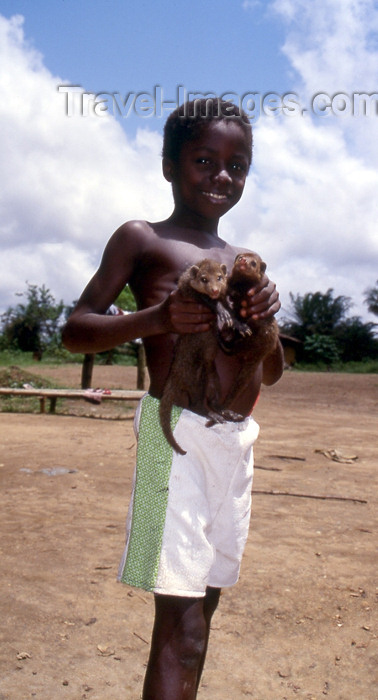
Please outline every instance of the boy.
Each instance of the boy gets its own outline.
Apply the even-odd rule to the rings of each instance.
[[[213,313],[207,307],[182,297],[176,288],[178,277],[190,265],[206,257],[225,263],[229,271],[240,248],[232,247],[218,237],[218,220],[238,202],[242,194],[252,157],[252,132],[247,118],[232,104],[215,99],[184,104],[170,115],[165,126],[163,150],[163,174],[172,185],[174,211],[167,220],[160,222],[132,221],[121,226],[108,241],[99,269],[84,291],[63,332],[64,344],[73,352],[99,352],[139,337],[143,338],[150,378],[149,394],[143,399],[137,411],[138,449],[136,480],[128,521],[128,541],[120,572],[121,581],[153,591],[155,595],[155,620],[143,694],[143,700],[195,700],[205,659],[211,619],[219,600],[221,588],[236,583],[248,530],[253,466],[252,449],[259,428],[250,416],[262,382],[273,385],[283,372],[283,358],[280,343],[229,407],[245,417],[244,421],[206,427],[206,418],[191,411],[189,406],[175,407],[175,436],[187,451],[185,456],[175,455],[159,432],[159,402],[171,362],[176,334],[205,332],[214,321]],[[244,299],[244,319],[269,317],[279,310],[280,304],[274,284],[264,275],[261,285]],[[224,397],[239,369],[239,357],[226,355],[220,349],[215,361]],[[104,314],[127,283],[135,295],[138,311],[130,315],[112,316]]]

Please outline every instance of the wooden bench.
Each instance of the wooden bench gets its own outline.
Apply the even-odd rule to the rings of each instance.
[[[39,398],[40,404],[40,413],[45,413],[46,399],[50,401],[49,410],[50,413],[55,413],[56,403],[58,398],[90,400],[90,394],[91,390],[61,389],[17,388],[0,388],[0,396],[12,396],[35,397]],[[145,392],[140,390],[110,390],[110,393],[97,392],[97,394],[103,400],[139,401]],[[96,392],[92,392],[95,396]]]

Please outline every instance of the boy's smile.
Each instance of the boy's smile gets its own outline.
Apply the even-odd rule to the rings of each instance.
[[[176,215],[183,217],[197,227],[199,223],[212,222],[216,225],[219,218],[231,209],[239,200],[243,192],[250,164],[248,148],[243,130],[235,121],[226,119],[209,121],[201,129],[197,138],[183,144],[177,165],[171,162],[165,164],[165,176],[172,184]]]

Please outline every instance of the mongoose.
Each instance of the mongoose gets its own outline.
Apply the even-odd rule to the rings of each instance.
[[[266,264],[257,254],[248,252],[237,255],[228,281],[227,294],[228,306],[230,313],[227,321],[219,333],[220,344],[225,353],[240,355],[241,363],[241,368],[234,384],[225,399],[224,404],[226,409],[244,388],[248,380],[256,370],[258,366],[276,347],[279,337],[278,326],[274,318],[269,318],[257,320],[249,319],[247,323],[240,315],[242,307],[241,303],[248,291],[260,282],[266,269]]]
[[[178,444],[174,438],[171,427],[171,410],[173,404],[186,406],[192,411],[207,415],[217,412],[220,392],[219,380],[215,366],[215,358],[218,348],[217,329],[212,327],[207,331],[199,333],[180,335],[175,345],[174,354],[169,374],[163,392],[160,404],[160,421],[163,432],[167,440],[176,452],[182,455],[186,453]],[[206,304],[216,312],[219,302],[225,300],[227,285],[227,269],[225,265],[209,259],[205,259],[186,269],[179,279],[178,288],[183,295]]]

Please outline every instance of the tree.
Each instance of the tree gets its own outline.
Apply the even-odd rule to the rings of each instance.
[[[365,298],[365,302],[367,305],[370,312],[378,316],[378,279],[375,285],[375,287],[367,288],[364,293]]]
[[[320,292],[306,294],[302,296],[290,294],[292,304],[291,319],[285,319],[281,327],[282,332],[301,340],[303,344],[302,359],[311,362],[323,362],[328,365],[340,359],[344,362],[351,361],[359,361],[369,358],[377,358],[378,342],[374,336],[375,323],[364,323],[357,315],[347,319],[346,315],[352,304],[349,297],[341,296],[334,298],[332,289],[328,289],[325,294]],[[369,299],[374,300],[374,295],[370,294]],[[378,289],[369,291],[378,293]]]
[[[55,343],[59,345],[60,341],[59,329],[65,308],[62,300],[58,304],[48,289],[44,286],[31,285],[27,282],[27,291],[16,295],[21,297],[26,296],[26,303],[21,302],[14,307],[9,307],[1,318],[3,336],[6,346],[13,347],[22,351],[30,351],[40,358],[47,346]]]
[[[313,334],[315,335],[305,337],[304,350],[306,354],[306,360],[311,363],[315,363],[322,362],[329,366],[340,359],[340,354],[335,340],[330,336],[318,334]]]
[[[365,323],[358,317],[352,317],[345,320],[336,327],[334,337],[341,352],[341,360],[344,362],[354,361],[358,362],[370,358],[378,359],[378,341],[374,335],[375,323]]]
[[[328,289],[325,294],[321,292],[311,293],[307,293],[303,296],[290,294],[292,309],[290,312],[292,319],[285,319],[282,325],[282,331],[297,338],[303,342],[310,336],[316,334],[323,336],[332,334],[335,328],[345,317],[347,312],[352,305],[350,297],[340,296],[333,298],[333,289]]]

